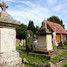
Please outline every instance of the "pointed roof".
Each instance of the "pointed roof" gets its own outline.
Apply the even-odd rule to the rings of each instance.
[[[52,29],[52,31],[56,32],[58,34],[67,34],[66,30],[59,24],[49,21],[47,21],[48,26]]]

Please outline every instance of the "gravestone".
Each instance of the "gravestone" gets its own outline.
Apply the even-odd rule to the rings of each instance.
[[[52,38],[52,34],[47,28],[47,21],[44,21],[42,24],[41,28],[40,29],[37,34],[38,34],[38,44],[35,46],[37,51],[47,52],[52,51],[53,51]]]
[[[21,63],[21,57],[20,59],[19,54],[16,50],[16,30],[15,29],[17,25],[18,27],[19,23],[19,22],[15,20],[6,12],[6,8],[8,8],[8,7],[3,1],[1,4],[0,2],[0,6],[2,10],[1,9],[0,16],[0,67],[20,67]]]

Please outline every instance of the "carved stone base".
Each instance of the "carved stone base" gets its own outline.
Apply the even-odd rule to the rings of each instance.
[[[14,51],[14,52],[2,53],[0,53],[0,67],[20,67],[22,59],[20,58],[18,52]]]

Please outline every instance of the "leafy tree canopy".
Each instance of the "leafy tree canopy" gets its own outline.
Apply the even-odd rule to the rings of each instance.
[[[25,39],[26,37],[27,26],[23,24],[19,25],[16,29],[16,33],[17,31],[16,37],[21,40],[21,39]]]
[[[32,31],[34,35],[35,34],[36,34],[39,29],[39,26],[34,26],[34,22],[30,20],[28,26],[28,28],[27,29]]]
[[[46,20],[51,21],[52,21],[52,22],[60,24],[64,29],[64,25],[62,20],[60,19],[58,19],[60,18],[56,16],[52,16],[50,17]]]
[[[40,28],[38,27],[40,26],[36,26],[35,28],[36,30],[36,34]]]
[[[35,29],[34,22],[30,20],[28,26],[28,28],[27,29],[32,31],[33,33],[34,35],[36,30]]]

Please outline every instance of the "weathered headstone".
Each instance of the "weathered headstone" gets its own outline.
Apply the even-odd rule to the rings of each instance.
[[[7,6],[6,5],[4,2],[2,3],[0,3],[0,6],[2,10],[0,14],[0,67],[20,67],[21,61],[21,57],[20,59],[19,54],[16,50],[16,30],[15,29],[17,25],[18,27],[19,22],[18,22],[11,17],[6,11]]]
[[[43,22],[41,27],[39,31],[38,32],[38,44],[36,46],[38,52],[38,50],[41,51],[45,52],[48,51],[52,51],[53,50],[52,41],[52,34],[47,28],[47,23],[45,23],[48,21]]]

